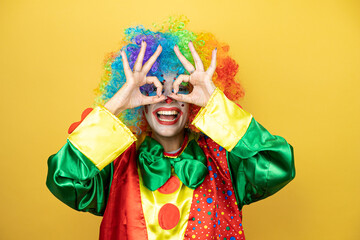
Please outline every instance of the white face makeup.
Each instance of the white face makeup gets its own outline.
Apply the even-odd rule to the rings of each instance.
[[[149,125],[154,133],[160,136],[165,137],[171,137],[176,136],[183,131],[188,118],[189,105],[188,103],[180,102],[169,98],[164,101],[159,103],[158,103],[145,106],[145,116]],[[172,91],[172,86],[174,78],[177,75],[168,75],[164,76],[165,81],[163,87],[164,92],[163,95],[168,96]]]

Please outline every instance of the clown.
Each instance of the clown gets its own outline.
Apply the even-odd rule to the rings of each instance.
[[[100,89],[99,105],[92,109],[85,110],[81,121],[70,126],[68,141],[58,153],[51,156],[48,161],[49,167],[47,185],[51,192],[64,203],[77,210],[104,216],[100,228],[100,239],[212,239],[217,238],[235,240],[245,239],[242,223],[242,206],[271,196],[295,177],[293,148],[281,137],[272,135],[258,123],[251,115],[227,97],[237,100],[243,94],[239,84],[235,80],[237,66],[227,54],[228,46],[217,42],[211,34],[196,34],[184,29],[184,23],[180,20],[170,20],[169,27],[160,31],[150,31],[141,26],[127,29],[124,47],[120,51],[110,54],[105,66],[106,70]]]

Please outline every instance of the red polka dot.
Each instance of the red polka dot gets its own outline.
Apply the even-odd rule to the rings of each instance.
[[[168,180],[164,185],[159,188],[158,189],[159,192],[163,194],[170,194],[176,191],[180,186],[180,181],[177,177],[173,176],[168,179]]]
[[[180,212],[178,208],[173,204],[167,203],[169,204],[166,204],[162,207],[161,208],[158,215],[158,221],[161,228],[165,230],[169,230],[173,228],[179,223],[180,217]]]

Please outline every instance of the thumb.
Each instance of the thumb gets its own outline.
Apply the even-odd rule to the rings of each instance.
[[[163,95],[159,96],[161,97],[155,96],[143,96],[142,99],[142,104],[140,105],[147,105],[161,102],[165,100],[167,98]]]
[[[193,104],[192,98],[191,98],[190,94],[178,94],[172,93],[169,95],[167,95],[171,98],[175,100],[187,103],[189,103]]]

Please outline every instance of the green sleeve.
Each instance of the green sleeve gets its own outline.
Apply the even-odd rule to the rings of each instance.
[[[103,215],[106,205],[113,173],[113,165],[112,163],[108,165],[100,171],[98,169],[86,156],[73,146],[69,140],[68,140],[66,144],[61,148],[59,152],[49,157],[48,162],[48,172],[46,184],[50,191],[60,200],[75,210],[89,212],[98,215]]]
[[[246,132],[233,149],[227,155],[231,174],[240,209],[245,205],[265,198],[275,193],[281,189],[295,177],[295,173],[293,149],[291,145],[287,143],[285,139],[279,136],[272,135],[253,118]]]

